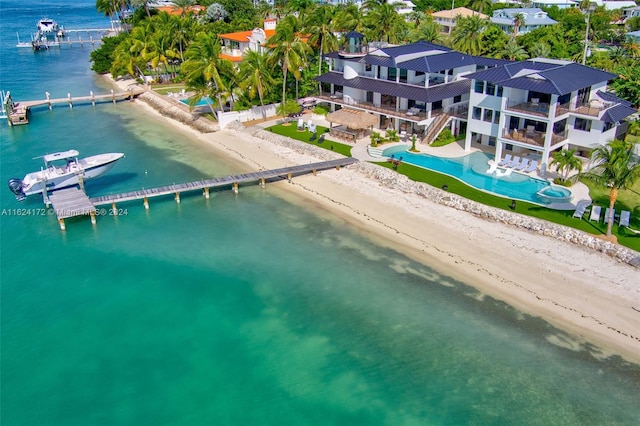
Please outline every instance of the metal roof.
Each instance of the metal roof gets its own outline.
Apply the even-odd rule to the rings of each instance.
[[[473,55],[463,54],[459,52],[452,51],[446,53],[424,56],[406,61],[400,64],[400,68],[405,69],[425,72],[426,73],[432,73],[464,66],[473,65],[475,64]]]
[[[628,106],[632,106],[632,103],[616,96],[615,94],[608,92],[599,91],[595,94],[603,100],[607,102],[611,102],[618,103]]]
[[[615,78],[617,75],[574,63],[554,63],[528,60],[509,64],[466,75],[465,78],[487,81],[498,85],[526,90],[534,90],[542,93],[564,95],[585,87]]]
[[[599,119],[607,123],[614,123],[622,121],[625,118],[638,112],[638,111],[631,107],[623,104],[619,104],[606,110]]]
[[[394,96],[425,102],[434,102],[469,93],[470,87],[470,80],[462,80],[450,83],[442,84],[428,88],[384,80],[361,77],[357,77],[350,79],[345,79],[341,73],[332,71],[314,79],[317,81],[337,85]]]

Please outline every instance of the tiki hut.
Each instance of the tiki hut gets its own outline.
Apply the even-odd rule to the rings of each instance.
[[[377,117],[365,111],[361,111],[347,108],[343,108],[327,115],[326,119],[330,124],[330,135],[343,139],[354,142],[365,135],[366,130],[374,126],[378,121]],[[333,127],[333,123],[339,124],[337,127]]]

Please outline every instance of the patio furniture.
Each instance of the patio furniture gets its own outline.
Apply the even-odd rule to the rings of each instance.
[[[599,222],[601,213],[601,206],[596,206],[598,205],[594,206],[593,207],[591,211],[589,220]]]
[[[591,205],[591,202],[587,200],[584,200],[577,203],[576,208],[572,217],[575,218],[582,218],[588,206]]]
[[[525,137],[529,137],[533,138],[535,135],[535,126],[532,125],[528,125],[525,132]]]
[[[315,132],[314,131],[311,137],[310,136],[309,142],[311,142],[315,141],[316,137],[317,137],[317,133]]]
[[[622,210],[620,214],[619,223],[620,226],[629,228],[630,216],[630,211]]]
[[[299,118],[297,124],[297,129],[299,130],[303,130],[304,128],[304,120],[301,118]]]
[[[536,160],[532,160],[530,164],[522,172],[529,173],[536,171],[538,166],[538,161]]]
[[[499,166],[505,166],[512,161],[512,156],[511,154],[507,154],[504,158],[504,159],[499,162],[498,165]]]
[[[511,162],[505,165],[505,167],[511,168],[517,166],[520,162],[521,158],[518,156],[514,156]]]
[[[325,134],[322,134],[318,140],[318,144],[322,144],[324,142],[325,138]]]
[[[518,164],[515,168],[515,170],[521,171],[525,169],[529,164],[529,159],[525,158],[523,158],[520,164]]]
[[[613,222],[613,218],[615,217],[615,210],[614,208],[612,212],[610,209],[611,208],[606,208],[604,218],[603,216],[603,221],[604,223],[608,223],[609,219],[611,218]]]

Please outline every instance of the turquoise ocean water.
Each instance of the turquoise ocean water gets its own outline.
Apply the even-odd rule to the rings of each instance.
[[[37,197],[18,204],[4,182],[39,167],[39,154],[75,148],[85,155],[114,151],[127,154],[110,173],[87,183],[87,192],[94,195],[241,172],[171,127],[150,120],[131,103],[112,104],[34,110],[28,126],[11,128],[0,122],[1,275],[1,425],[282,425],[637,424],[640,417],[640,367],[613,357],[599,361],[589,349],[570,350],[549,341],[571,342],[570,337],[540,319],[521,314],[505,304],[480,295],[468,285],[450,279],[391,250],[377,246],[339,220],[288,201],[277,185],[241,188],[240,195],[219,191],[207,202],[199,196],[183,197],[180,206],[169,200],[152,200],[150,212],[138,204],[119,205],[128,213],[117,218],[100,216],[96,228],[87,219],[69,220],[63,234],[52,216],[18,216],[5,213],[19,208],[37,211],[42,205]],[[1,1],[0,89],[11,90],[17,100],[41,98],[47,90],[55,97],[107,92],[109,88],[89,70],[89,47],[75,47],[36,53],[14,48],[16,30],[25,39],[39,18],[47,14],[66,26],[105,26],[109,23],[94,12],[94,1]]]

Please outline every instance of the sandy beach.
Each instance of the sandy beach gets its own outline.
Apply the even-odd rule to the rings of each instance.
[[[387,187],[348,167],[295,178],[291,184],[284,182],[275,184],[291,202],[330,213],[363,231],[377,244],[393,248],[445,275],[474,286],[483,294],[503,301],[528,314],[541,317],[570,334],[573,338],[559,340],[555,335],[547,338],[553,343],[577,350],[589,349],[596,357],[619,355],[635,363],[640,363],[640,270],[597,251],[478,217],[466,212],[440,205],[418,196]],[[246,171],[275,168],[318,161],[315,157],[254,137],[247,131],[227,130],[211,133],[201,133],[184,124],[165,118],[144,102],[136,103],[153,118],[167,120],[195,139],[209,144],[232,161],[246,165]],[[132,81],[118,81],[116,85],[125,89]]]

